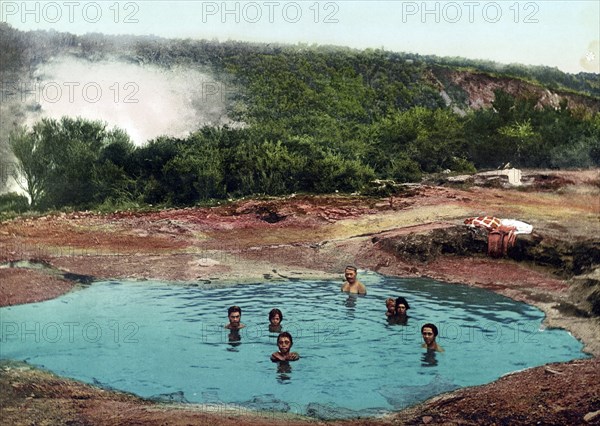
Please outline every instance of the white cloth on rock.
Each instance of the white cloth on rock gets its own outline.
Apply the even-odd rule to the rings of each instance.
[[[501,219],[500,221],[502,226],[507,226],[514,227],[516,228],[514,232],[516,234],[528,234],[532,233],[533,227],[533,226],[527,223],[518,220],[512,219]]]

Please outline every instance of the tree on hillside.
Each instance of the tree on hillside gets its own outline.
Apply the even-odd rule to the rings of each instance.
[[[177,155],[165,163],[162,169],[164,180],[167,185],[169,202],[179,205],[190,205],[202,200],[224,196],[224,189],[221,154],[216,145],[217,141],[203,137],[202,133],[198,132],[177,144]]]
[[[98,164],[103,150],[122,134],[122,130],[115,135],[113,131],[107,130],[107,124],[100,121],[91,121],[80,118],[63,117],[60,121],[52,120],[42,121],[43,125],[41,129],[45,143],[48,147],[49,160],[51,167],[47,193],[43,201],[48,207],[72,206],[88,208],[97,198],[94,171]]]
[[[472,171],[473,167],[467,159],[463,120],[448,109],[437,109],[433,110],[422,107],[414,107],[405,111],[398,111],[385,117],[373,126],[373,133],[371,137],[370,153],[367,159],[368,163],[376,170],[381,178],[392,178],[402,181],[409,181],[418,180],[422,172],[431,173],[449,169],[453,171]]]
[[[136,183],[133,177],[133,154],[135,150],[135,146],[126,132],[117,128],[107,134],[101,150],[97,159],[94,163],[92,176],[92,180],[95,196],[94,201],[98,203],[108,202],[116,205],[133,201],[136,197]]]
[[[21,128],[11,134],[9,140],[11,148],[18,161],[17,170],[24,180],[23,188],[29,196],[33,207],[60,207],[64,206],[87,207],[95,202],[102,201],[97,194],[99,186],[103,187],[105,197],[111,195],[106,192],[106,185],[97,185],[102,181],[114,180],[114,174],[120,164],[115,164],[110,160],[118,150],[117,146],[131,145],[130,151],[133,147],[126,133],[119,129],[107,130],[105,123],[77,118],[64,117],[60,120],[44,119],[34,124],[31,130]],[[107,167],[102,171],[102,165],[107,166],[109,162],[117,167]]]

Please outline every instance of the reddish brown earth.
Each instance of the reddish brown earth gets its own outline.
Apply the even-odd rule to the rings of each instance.
[[[0,269],[0,306],[7,306],[41,301],[57,297],[69,291],[73,288],[73,282],[58,277],[50,276],[46,272],[24,269]]]
[[[382,249],[381,238],[401,238],[461,224],[464,217],[486,215],[515,218],[531,223],[538,238],[556,238],[566,241],[585,241],[600,235],[600,176],[597,171],[529,173],[534,186],[523,189],[423,186],[391,198],[370,198],[354,196],[294,197],[236,202],[211,208],[193,208],[142,213],[122,212],[104,215],[81,212],[11,220],[0,223],[0,262],[38,261],[49,267],[34,269],[18,267],[0,269],[0,306],[32,302],[51,298],[77,287],[86,277],[105,278],[161,279],[187,282],[210,281],[217,284],[264,281],[286,283],[288,278],[340,278],[340,272],[347,263],[395,276],[423,276],[485,288],[540,307],[547,315],[547,325],[565,327],[585,343],[587,352],[600,355],[600,327],[597,318],[570,315],[556,308],[560,304],[579,306],[569,271],[505,259],[488,259],[483,252],[466,256],[444,255],[421,261]],[[600,416],[592,417],[600,407],[600,371],[597,358],[583,361],[549,365],[513,374],[488,385],[459,390],[382,419],[325,423],[329,424],[600,424]],[[159,404],[63,379],[19,363],[6,362],[0,365],[0,416],[3,424],[246,424],[251,425],[319,423],[314,420],[214,408]]]

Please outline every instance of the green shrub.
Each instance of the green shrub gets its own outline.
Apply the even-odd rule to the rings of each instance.
[[[0,194],[0,212],[11,212],[22,213],[29,210],[29,202],[27,197],[23,195],[18,194],[14,192],[8,192],[10,193]]]

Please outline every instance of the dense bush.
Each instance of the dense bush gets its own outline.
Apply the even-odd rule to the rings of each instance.
[[[28,198],[22,195],[12,192],[8,193],[0,194],[0,212],[8,212],[23,213],[29,209],[29,202]]]
[[[42,120],[29,129],[21,129],[11,134],[10,142],[26,183],[24,187],[36,208],[60,208],[65,206],[84,208],[99,206],[106,210],[143,204],[192,205],[210,200],[257,194],[280,195],[301,191],[318,193],[359,191],[375,178],[409,182],[418,181],[424,173],[435,173],[447,170],[464,173],[474,172],[478,168],[495,168],[509,162],[516,167],[600,167],[600,114],[578,115],[566,108],[561,110],[537,109],[499,93],[496,110],[479,110],[462,117],[453,114],[450,110],[416,107],[391,113],[371,124],[358,123],[351,138],[342,138],[339,129],[322,128],[319,133],[295,135],[291,130],[257,125],[238,129],[204,127],[184,138],[159,137],[137,148],[120,129],[107,130],[105,124],[78,119]],[[17,204],[10,204],[22,209],[23,203]]]

